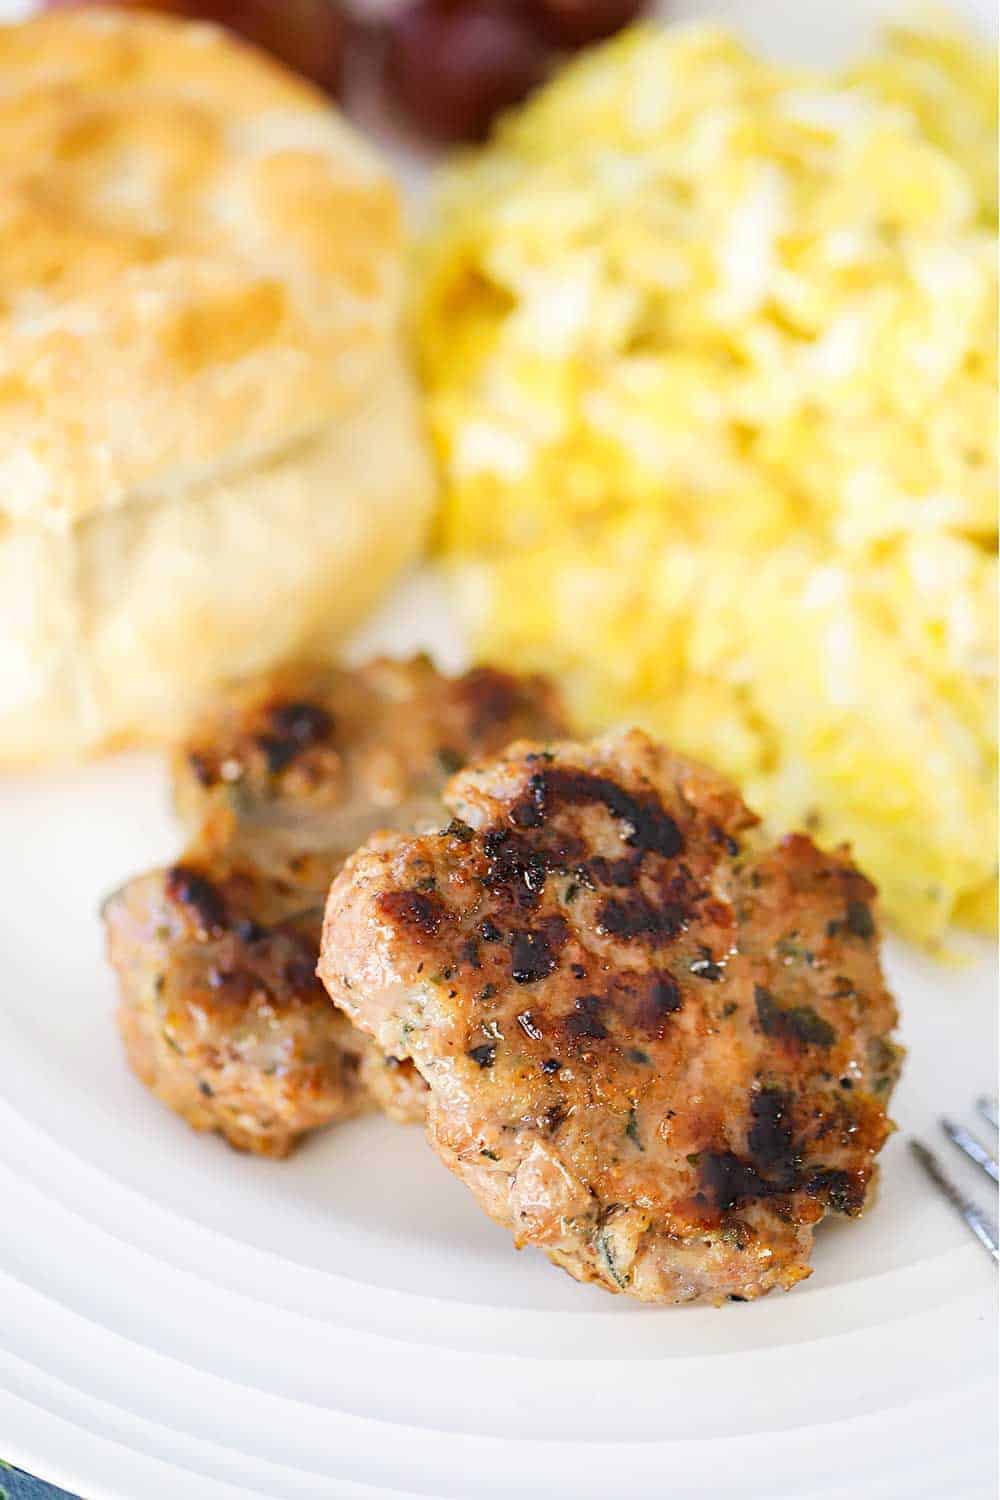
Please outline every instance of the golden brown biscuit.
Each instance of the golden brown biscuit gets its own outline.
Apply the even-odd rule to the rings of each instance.
[[[421,542],[432,488],[417,409],[398,336],[402,241],[396,192],[384,168],[317,91],[216,28],[151,15],[89,9],[44,16],[0,31],[0,726],[0,763],[48,758],[175,731],[189,704],[221,680],[305,650],[321,656]]]

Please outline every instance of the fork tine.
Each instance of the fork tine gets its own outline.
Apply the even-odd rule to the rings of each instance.
[[[1000,1264],[1000,1246],[997,1229],[978,1208],[963,1195],[945,1175],[933,1153],[917,1139],[911,1138],[909,1142],[911,1150],[927,1174],[959,1214],[976,1237],[996,1262]]]
[[[995,1183],[1000,1181],[1000,1170],[997,1162],[989,1153],[970,1133],[947,1117],[942,1117],[939,1122],[944,1132],[961,1151],[987,1174]]]
[[[976,1108],[979,1114],[995,1129],[1000,1129],[1000,1122],[998,1122],[997,1101],[983,1094],[976,1101]]]

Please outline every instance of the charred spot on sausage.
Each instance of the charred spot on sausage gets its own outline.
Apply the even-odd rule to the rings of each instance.
[[[380,911],[388,918],[431,937],[436,935],[447,914],[447,907],[439,895],[414,889],[393,892],[384,892],[379,895],[377,903]]]
[[[511,976],[517,984],[530,984],[540,981],[552,973],[558,964],[559,955],[568,938],[568,926],[560,916],[548,917],[536,930],[523,929],[512,932],[510,939],[511,951]]]
[[[219,889],[206,877],[190,866],[181,863],[170,868],[167,874],[167,891],[170,897],[194,913],[206,935],[216,935],[225,930],[227,923],[227,915],[225,901]]]

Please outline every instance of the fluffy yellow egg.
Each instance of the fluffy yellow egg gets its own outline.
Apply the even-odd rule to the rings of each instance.
[[[492,142],[445,171],[433,227],[420,255],[415,323],[433,430],[446,484],[440,543],[455,567],[482,649],[507,661],[561,671],[587,724],[636,720],[733,775],[774,826],[806,825],[827,845],[847,840],[882,890],[886,911],[910,934],[933,941],[952,920],[992,924],[996,867],[996,446],[995,73],[988,58],[960,37],[893,30],[878,53],[842,75],[796,70],[766,62],[718,29],[639,28],[579,60],[503,124]]]

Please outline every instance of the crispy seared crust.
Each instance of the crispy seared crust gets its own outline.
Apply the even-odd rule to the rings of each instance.
[[[153,1092],[197,1129],[219,1129],[233,1146],[271,1156],[284,1156],[304,1130],[361,1113],[371,1102],[363,1083],[362,1059],[375,1051],[331,1004],[314,976],[318,913],[302,909],[300,892],[260,878],[251,868],[194,860],[132,880],[105,903],[109,956],[122,985],[118,1022],[132,1067]]]
[[[426,1087],[411,1063],[386,1054],[345,1020],[315,978],[323,905],[331,878],[351,848],[381,823],[441,825],[440,789],[457,763],[530,727],[540,734],[563,729],[558,703],[548,684],[480,669],[453,680],[440,676],[425,657],[409,662],[378,661],[358,672],[303,667],[242,687],[212,709],[175,760],[175,793],[193,845],[177,866],[135,878],[109,899],[104,912],[110,958],[122,988],[119,1025],[132,1067],[163,1101],[199,1129],[218,1129],[237,1148],[284,1156],[305,1132],[376,1106],[400,1122],[423,1118]]]
[[[843,855],[823,855],[801,834],[766,848],[738,794],[721,779],[632,732],[585,745],[522,745],[454,779],[444,797],[456,818],[447,831],[420,838],[389,837],[351,857],[331,888],[319,971],[333,999],[385,1049],[412,1058],[429,1085],[428,1128],[432,1144],[493,1217],[582,1280],[656,1302],[756,1297],[808,1275],[813,1228],[827,1211],[860,1214],[890,1125],[885,1111],[901,1057],[890,1037],[897,1015],[879,970],[872,888]]]

